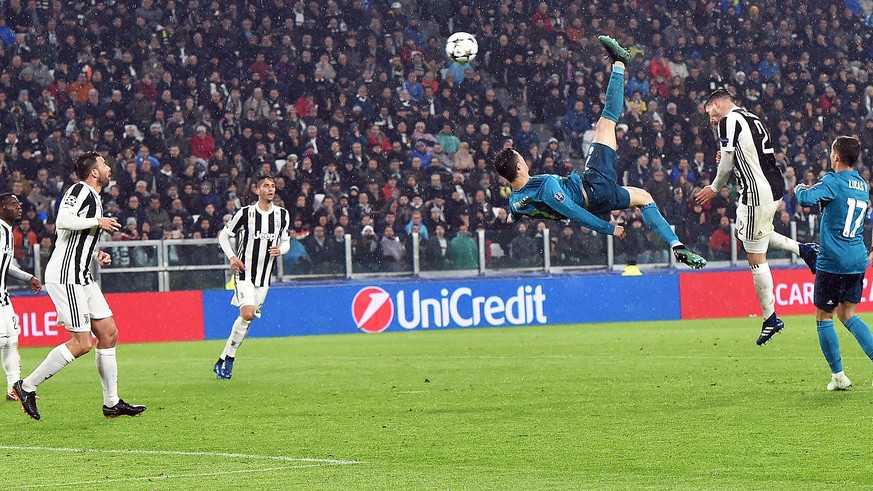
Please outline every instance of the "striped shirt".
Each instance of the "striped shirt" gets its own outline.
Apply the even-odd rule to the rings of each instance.
[[[0,219],[0,247],[2,247],[2,257],[0,257],[0,306],[6,306],[10,305],[10,301],[7,288],[7,277],[9,270],[14,258],[14,247],[13,230],[11,226],[4,221]]]
[[[733,154],[733,170],[738,184],[741,202],[749,206],[757,206],[782,199],[784,192],[784,182],[781,171],[776,163],[774,150],[769,132],[757,116],[742,108],[734,107],[718,124],[718,134],[722,150]],[[714,183],[714,187],[718,188],[725,183]]]
[[[235,254],[245,264],[245,269],[236,275],[238,281],[252,281],[256,287],[269,286],[274,265],[274,257],[269,254],[269,248],[280,245],[283,240],[289,240],[290,215],[288,211],[283,208],[274,205],[269,211],[263,211],[255,204],[240,209],[226,225],[225,230],[228,235],[237,238]]]
[[[95,220],[95,225],[89,228],[78,230],[63,228],[59,217],[56,244],[46,267],[45,278],[46,283],[87,285],[94,282],[89,269],[90,263],[94,255],[101,231]],[[78,217],[84,219],[95,219],[103,217],[102,201],[98,193],[86,183],[80,182],[71,187],[65,194],[62,199],[58,214],[71,212]]]

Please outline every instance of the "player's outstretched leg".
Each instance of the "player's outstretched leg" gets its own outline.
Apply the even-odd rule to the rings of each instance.
[[[790,238],[775,232],[770,233],[768,248],[787,251],[801,258],[809,268],[814,275],[816,272],[816,268],[817,256],[820,249],[820,245],[813,243],[800,243]]]
[[[643,189],[632,187],[625,187],[630,196],[630,206],[641,208],[643,221],[646,225],[657,233],[670,247],[677,261],[687,265],[694,269],[700,269],[706,266],[707,262],[704,258],[687,248],[679,239],[669,224],[660,212],[651,195]]]

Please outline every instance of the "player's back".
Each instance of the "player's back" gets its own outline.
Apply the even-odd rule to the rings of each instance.
[[[821,239],[821,249],[817,261],[817,269],[831,273],[840,274],[864,273],[867,266],[867,251],[863,239],[864,223],[869,205],[869,197],[868,186],[862,177],[855,170],[847,170],[837,173],[828,173],[818,185],[828,186],[831,196],[829,200],[822,202]]]
[[[525,186],[518,190],[512,192],[509,199],[510,209],[514,220],[518,220],[522,214],[536,218],[542,218],[559,220],[567,218],[543,202],[543,193],[548,193],[559,202],[568,199],[578,203],[583,203],[578,173],[574,172],[569,176],[564,178],[551,174],[543,174],[533,175]]]
[[[782,199],[784,192],[784,182],[781,170],[776,163],[774,150],[769,132],[756,115],[742,108],[736,107],[727,114],[719,123],[719,136],[724,147],[735,151],[735,162],[734,171],[740,191],[740,199],[743,204],[750,206],[758,206]]]

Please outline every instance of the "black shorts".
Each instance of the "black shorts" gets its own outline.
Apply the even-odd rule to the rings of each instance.
[[[855,304],[860,303],[862,295],[865,273],[849,274],[838,274],[821,271],[816,272],[814,288],[814,305],[823,310],[830,312],[841,303],[848,302]]]
[[[615,150],[605,145],[593,142],[589,148],[589,154],[586,164],[586,169],[581,173],[580,178],[588,197],[588,209],[592,214],[599,215],[607,214],[613,210],[623,210],[630,206],[630,193],[619,184],[616,170],[617,154]]]

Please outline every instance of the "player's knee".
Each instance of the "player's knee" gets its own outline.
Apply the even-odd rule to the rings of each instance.
[[[67,346],[70,352],[73,356],[77,358],[82,356],[88,353],[92,348],[93,344],[90,336],[79,339],[71,339]]]
[[[254,318],[254,313],[253,309],[251,310],[246,309],[240,312],[240,316],[244,321],[248,322],[252,322]]]

